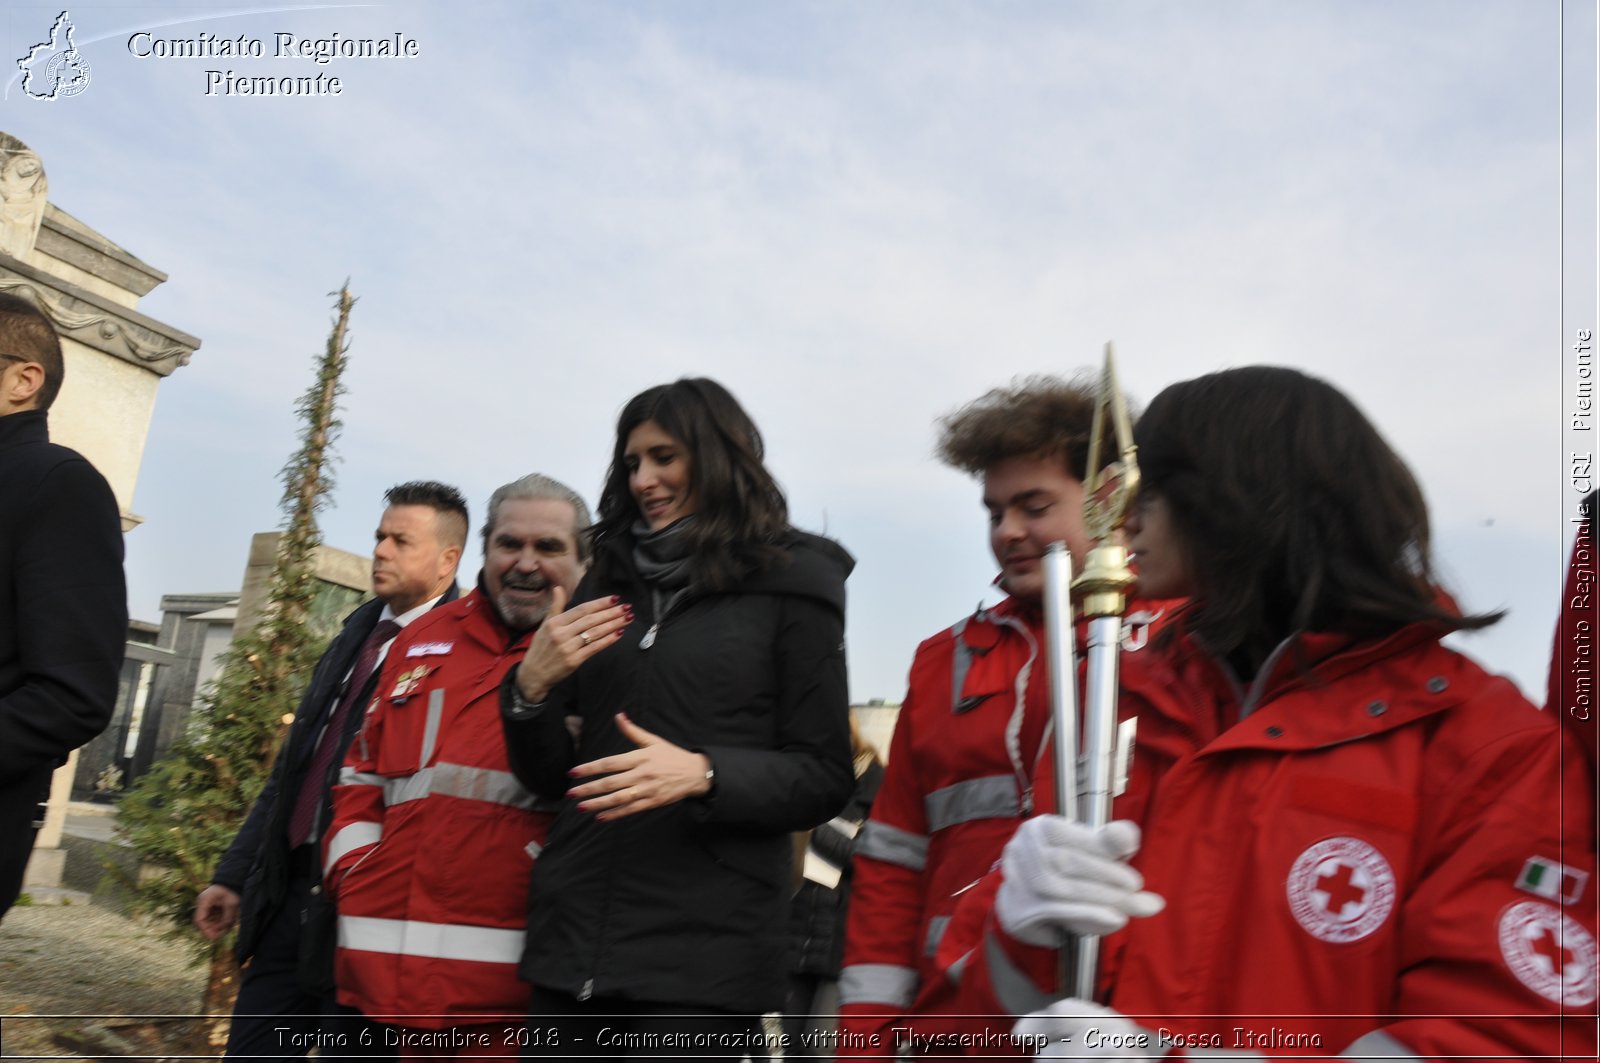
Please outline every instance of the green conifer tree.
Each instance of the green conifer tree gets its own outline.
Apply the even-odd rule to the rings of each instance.
[[[231,933],[214,943],[206,941],[191,925],[194,903],[266,781],[275,754],[321,649],[306,622],[316,590],[311,558],[321,540],[316,515],[331,491],[331,448],[341,426],[336,414],[346,360],[348,318],[354,302],[347,285],[337,293],[337,316],[325,350],[316,360],[316,379],[299,400],[297,410],[304,424],[301,445],[282,470],[285,533],[281,536],[262,617],[254,630],[233,640],[218,680],[205,693],[187,734],[130,789],[118,809],[118,830],[138,854],[146,869],[133,887],[136,908],[171,923],[172,934],[194,940],[199,958],[211,961],[211,975],[203,1006],[206,1014],[227,1014],[237,991]]]

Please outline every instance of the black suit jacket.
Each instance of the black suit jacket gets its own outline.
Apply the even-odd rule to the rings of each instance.
[[[383,611],[384,603],[374,598],[353,611],[316,666],[266,785],[213,874],[213,882],[242,893],[237,954],[241,962],[253,955],[262,928],[286,901],[289,872],[288,818],[310,765],[318,736],[329,713],[344,693],[346,677]],[[361,712],[350,712],[328,777],[322,780],[323,796],[319,822],[326,824],[329,818],[329,794],[349,745],[362,720]],[[437,605],[456,600],[460,590],[452,583]],[[367,700],[382,668],[375,669],[360,697]]]

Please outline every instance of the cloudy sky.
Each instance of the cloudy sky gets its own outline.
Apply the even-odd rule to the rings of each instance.
[[[412,477],[451,480],[468,492],[476,519],[493,487],[532,469],[555,474],[595,500],[618,407],[641,388],[691,373],[723,380],[760,423],[797,524],[836,536],[857,555],[849,620],[853,696],[898,700],[914,645],[983,599],[993,572],[976,484],[931,459],[934,418],[1015,375],[1083,368],[1115,339],[1127,386],[1145,401],[1169,381],[1257,361],[1303,366],[1351,392],[1417,471],[1431,500],[1444,572],[1469,609],[1510,608],[1508,620],[1464,645],[1531,693],[1542,689],[1575,497],[1565,475],[1566,338],[1593,319],[1593,5],[1495,0],[1143,0],[783,2],[462,3],[219,9],[216,4],[93,4],[69,9],[93,80],[80,96],[41,104],[9,85],[0,127],[41,154],[54,202],[171,277],[140,309],[204,340],[192,363],[163,382],[133,508],[146,520],[127,540],[133,614],[158,620],[161,594],[236,588],[251,534],[278,524],[276,473],[295,444],[294,404],[330,324],[329,293],[347,277],[357,297],[336,500],[322,523],[329,543],[365,552],[386,486]],[[277,35],[414,38],[419,54],[407,59],[273,59]],[[207,95],[208,69],[243,77],[338,76],[342,94],[294,98]],[[140,30],[157,39],[260,38],[263,58],[138,58],[128,42]],[[7,62],[46,35],[60,8],[18,3],[0,17]],[[1561,123],[1563,33],[1572,87]]]

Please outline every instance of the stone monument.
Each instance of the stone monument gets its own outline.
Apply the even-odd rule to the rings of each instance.
[[[188,362],[201,340],[136,311],[139,300],[168,278],[48,200],[47,176],[40,156],[17,138],[0,132],[0,289],[27,298],[43,309],[61,337],[66,371],[63,387],[50,412],[51,438],[82,453],[109,481],[121,511],[124,533],[141,523],[131,505],[160,380]],[[58,844],[74,767],[71,762],[56,773],[49,809],[24,885],[54,885],[59,880],[62,855]]]

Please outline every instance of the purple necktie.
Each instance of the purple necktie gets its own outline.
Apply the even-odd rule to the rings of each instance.
[[[299,790],[288,824],[288,835],[291,849],[311,841],[317,815],[327,792],[329,770],[343,751],[341,738],[351,711],[369,682],[378,663],[382,646],[398,634],[402,627],[392,620],[384,620],[377,624],[362,646],[351,673],[345,693],[333,710],[321,735]]]

